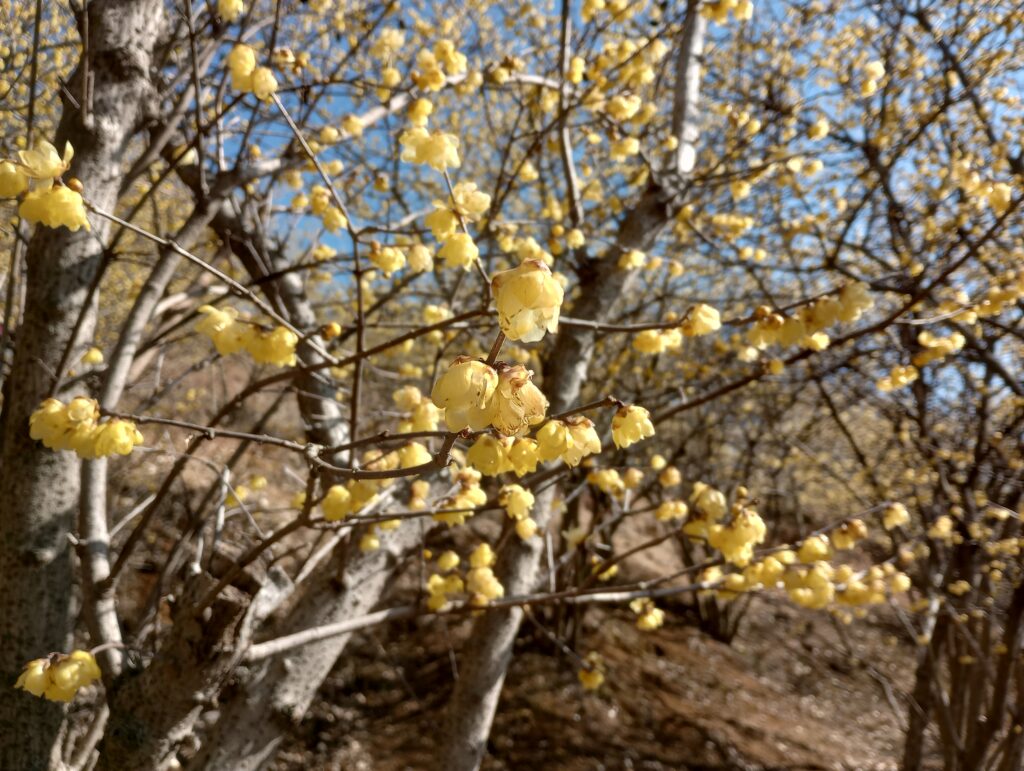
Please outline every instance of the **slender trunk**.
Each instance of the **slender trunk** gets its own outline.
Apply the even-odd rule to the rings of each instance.
[[[101,268],[108,225],[93,217],[92,232],[37,227],[27,252],[27,292],[23,324],[14,332],[17,342],[0,421],[0,486],[5,500],[0,526],[0,634],[0,768],[44,769],[63,717],[62,707],[10,688],[25,661],[67,648],[71,631],[72,562],[68,537],[79,495],[79,463],[74,454],[47,450],[28,437],[28,418],[41,401],[51,394],[65,350],[71,348],[70,362],[93,334],[94,316],[89,292]],[[87,199],[108,211],[116,205],[126,149],[151,94],[149,75],[153,47],[162,23],[163,3],[158,0],[95,0],[87,6],[90,61],[79,63],[68,85],[67,93],[83,96],[86,70],[90,73],[90,96],[78,109],[66,101],[54,144],[62,151],[67,140],[75,147],[75,161],[70,174],[85,181]],[[70,394],[60,389],[54,395],[66,399]]]

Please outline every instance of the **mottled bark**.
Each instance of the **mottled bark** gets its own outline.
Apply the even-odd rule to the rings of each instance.
[[[227,586],[209,608],[196,616],[195,605],[216,583],[215,579],[201,574],[186,589],[171,633],[147,667],[139,671],[127,671],[113,683],[108,696],[111,712],[107,730],[99,747],[98,771],[157,771],[164,768],[183,740],[193,733],[194,725],[205,704],[216,697],[244,650],[251,614],[259,604],[247,604],[248,596],[235,587]]]
[[[79,495],[79,461],[70,453],[49,451],[28,437],[28,417],[51,391],[66,348],[89,343],[94,326],[94,310],[88,307],[89,289],[101,268],[108,224],[92,217],[92,232],[36,227],[27,252],[27,290],[23,322],[15,332],[17,345],[6,387],[0,430],[0,487],[4,501],[0,527],[0,675],[0,768],[44,769],[63,716],[63,708],[10,688],[25,661],[67,648],[71,631],[72,561],[68,537]],[[54,141],[60,151],[68,140],[76,150],[71,174],[85,181],[85,197],[103,209],[113,209],[121,182],[126,149],[152,95],[150,80],[151,54],[164,17],[161,0],[96,0],[88,5],[89,61],[78,65],[68,85],[68,93],[84,95],[85,71],[92,73],[91,97],[77,109],[67,101]],[[55,395],[65,399],[71,394],[58,390]]]
[[[205,739],[202,751],[190,768],[223,771],[253,771],[266,767],[273,758],[282,739],[305,714],[323,682],[333,668],[352,635],[345,634],[303,646],[254,666],[244,674],[237,693],[226,700],[214,729]],[[361,554],[355,542],[339,548],[335,556],[314,573],[303,590],[295,597],[290,610],[274,630],[275,634],[285,635],[359,616],[372,611],[390,586],[398,562],[421,542],[420,522],[407,522],[394,532],[381,534],[381,549]]]

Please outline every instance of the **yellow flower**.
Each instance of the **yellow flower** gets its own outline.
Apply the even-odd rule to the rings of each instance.
[[[466,453],[466,462],[486,476],[497,476],[510,468],[506,445],[500,440],[488,434],[484,434],[479,437]]]
[[[875,60],[866,64],[863,71],[866,77],[870,80],[877,81],[884,77],[886,71],[883,61]]]
[[[196,330],[210,338],[220,355],[229,355],[243,349],[244,342],[245,325],[236,323],[239,311],[230,307],[219,309],[209,305],[202,305],[197,311],[205,316],[196,325]]]
[[[460,182],[454,186],[452,195],[447,203],[435,199],[433,203],[436,208],[450,209],[459,214],[468,221],[477,222],[489,208],[491,203],[491,195],[477,189],[477,184],[470,182]]]
[[[567,423],[561,420],[551,420],[541,427],[537,434],[537,453],[540,460],[549,461],[560,457],[568,450],[572,443],[572,437],[570,429]]]
[[[456,233],[459,223],[457,215],[452,211],[446,208],[438,208],[426,216],[425,223],[435,238],[440,241],[446,240]]]
[[[655,606],[653,600],[646,598],[634,599],[630,604],[630,608],[637,616],[637,628],[643,631],[652,631],[657,629],[664,624],[664,611]]]
[[[612,419],[612,431],[613,441],[617,448],[626,448],[637,442],[653,436],[655,432],[648,410],[638,405],[631,405],[620,408]]]
[[[828,135],[830,128],[828,120],[821,116],[817,121],[809,126],[807,133],[808,138],[812,140],[817,140],[825,138]]]
[[[531,426],[541,422],[544,418],[548,407],[548,400],[532,381],[532,372],[520,364],[499,366],[498,371],[499,381],[492,398],[491,412],[491,424],[500,432],[508,436],[515,436],[523,433]]]
[[[688,507],[685,502],[673,500],[668,500],[659,505],[655,513],[656,517],[659,521],[669,521],[673,519],[684,519],[688,513]]]
[[[434,266],[433,257],[429,249],[422,244],[415,244],[409,248],[406,256],[410,269],[417,273],[423,273],[433,270]]]
[[[424,445],[418,442],[409,442],[398,450],[399,464],[401,468],[412,468],[430,463],[433,459],[432,455]]]
[[[78,690],[101,678],[101,672],[92,654],[83,650],[76,650],[69,655],[53,654],[47,659],[37,659],[27,663],[14,686],[38,697],[41,696],[52,701],[68,702],[75,696]]]
[[[232,77],[232,87],[236,90],[244,92],[252,91],[252,76],[256,66],[256,58],[254,50],[246,45],[240,44],[233,47],[227,58],[227,65]]]
[[[19,214],[29,223],[39,223],[51,228],[65,227],[74,232],[84,227],[87,231],[91,230],[81,194],[63,185],[55,185],[47,189],[33,190],[26,195],[19,207]]]
[[[322,214],[322,221],[325,229],[329,232],[334,233],[348,227],[348,221],[343,212],[337,207],[331,206]]]
[[[524,541],[528,540],[536,534],[538,527],[536,521],[531,518],[527,517],[517,521],[515,525],[515,530],[518,537]]]
[[[660,485],[664,488],[672,487],[681,483],[681,474],[677,467],[666,467],[659,475],[658,480]]]
[[[341,485],[334,485],[328,489],[326,495],[321,504],[324,512],[324,516],[327,521],[335,521],[342,520],[353,512],[352,501],[352,496],[348,489]]]
[[[535,472],[540,459],[538,453],[538,445],[535,440],[523,437],[515,439],[508,451],[508,458],[513,470],[517,476],[521,477],[528,473]]]
[[[824,535],[818,535],[806,539],[801,545],[797,553],[799,562],[810,563],[828,559],[831,555],[832,551],[828,537]]]
[[[438,257],[444,259],[446,267],[454,268],[460,267],[467,271],[479,257],[479,250],[469,235],[465,233],[455,233],[447,238],[438,252]]]
[[[381,270],[385,277],[389,276],[393,273],[401,269],[405,266],[406,260],[405,254],[398,248],[391,246],[381,246],[375,242],[369,256],[371,262]]]
[[[470,357],[458,357],[435,384],[431,392],[431,399],[437,407],[445,410],[446,425],[450,431],[460,431],[466,428],[479,430],[487,426],[490,421],[486,408],[498,384],[498,374],[491,366]]]
[[[611,117],[618,121],[624,121],[629,119],[636,115],[642,105],[642,101],[640,97],[636,95],[620,95],[614,97],[608,101],[605,110]]]
[[[498,503],[505,508],[507,514],[512,520],[525,520],[532,510],[535,502],[535,497],[530,491],[517,484],[506,484],[499,490]]]
[[[563,298],[563,289],[544,262],[539,260],[527,260],[515,268],[495,274],[491,280],[501,328],[510,341],[535,342],[542,339],[546,331],[553,333],[557,331],[560,308]]]
[[[591,454],[595,454],[601,451],[600,440],[593,422],[584,416],[570,416],[564,421],[568,429],[570,440],[569,445],[562,455],[563,462],[572,467],[577,466],[583,458]]]
[[[453,135],[438,131],[431,133],[420,127],[415,127],[406,131],[400,136],[399,141],[403,148],[401,156],[401,160],[428,165],[438,171],[443,171],[447,168],[457,168],[462,164],[459,155],[459,139]]]
[[[126,456],[130,454],[136,445],[140,444],[144,441],[144,437],[133,422],[115,418],[101,424],[95,429],[93,439],[95,456],[100,457],[115,454]]]
[[[620,257],[618,263],[618,268],[626,270],[643,268],[646,262],[647,257],[645,253],[639,250],[632,249],[623,253]]]
[[[888,505],[884,511],[882,517],[883,525],[886,530],[891,530],[896,527],[908,525],[910,519],[910,515],[904,504],[897,502]]]
[[[59,178],[66,171],[70,168],[71,161],[74,155],[74,150],[70,143],[65,142],[63,158],[59,155],[55,147],[47,141],[43,140],[33,149],[19,151],[19,158],[22,172],[30,178],[43,180]]]
[[[593,691],[598,689],[605,681],[604,669],[600,654],[593,652],[587,656],[577,674],[579,681],[585,690]]]
[[[350,136],[357,137],[362,135],[364,127],[362,120],[358,115],[347,115],[342,121],[341,125],[343,130]]]
[[[218,0],[217,11],[218,15],[225,21],[229,23],[233,22],[244,12],[244,5],[242,0]]]
[[[456,568],[460,562],[459,556],[453,551],[450,550],[445,552],[438,558],[437,562],[438,568],[444,572],[448,572]]]
[[[689,337],[705,335],[718,330],[721,326],[720,315],[716,309],[708,305],[702,303],[694,306],[689,310],[681,325],[682,333]]]
[[[295,333],[283,326],[278,326],[269,333],[260,331],[251,330],[252,334],[245,336],[245,346],[247,351],[257,363],[270,364],[278,366],[294,366],[296,362],[295,349],[299,339]]]
[[[0,164],[0,198],[10,198],[15,197],[26,191],[29,185],[27,176],[21,168],[9,161],[2,161]]]
[[[703,514],[713,520],[720,519],[726,512],[726,499],[724,494],[703,482],[695,482],[689,501]]]
[[[266,101],[276,92],[278,85],[277,81],[272,72],[268,67],[261,66],[254,69],[251,76],[251,89],[253,93],[258,99]]]
[[[418,98],[410,104],[407,111],[409,119],[413,126],[423,128],[427,125],[429,117],[433,111],[433,104],[428,100],[424,98]]]

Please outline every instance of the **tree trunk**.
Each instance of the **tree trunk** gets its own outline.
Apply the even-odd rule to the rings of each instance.
[[[0,768],[44,769],[63,717],[62,707],[10,688],[26,661],[67,649],[71,630],[72,560],[68,537],[79,495],[79,463],[74,454],[47,450],[29,438],[28,417],[47,396],[70,397],[68,391],[51,392],[66,348],[73,348],[68,361],[77,361],[78,347],[91,341],[95,311],[90,307],[89,290],[101,268],[108,224],[92,216],[92,232],[37,227],[27,251],[27,292],[24,318],[16,333],[16,349],[8,378],[0,428],[0,485],[5,501],[0,533],[0,666]],[[72,174],[86,182],[85,198],[104,210],[114,207],[122,176],[125,151],[151,93],[149,77],[152,51],[164,17],[161,0],[95,0],[87,6],[90,61],[79,63],[68,85],[68,93],[83,96],[86,69],[92,81],[91,99],[82,101],[82,111],[67,101],[55,139],[60,152],[69,140],[76,150]]]
[[[212,771],[255,771],[266,767],[273,758],[283,737],[302,718],[352,636],[345,634],[303,646],[257,665],[235,694],[223,703],[222,711],[211,734],[205,738],[201,752],[190,768]],[[408,553],[421,543],[422,532],[418,522],[406,522],[396,531],[381,534],[381,549],[366,553],[358,552],[357,539],[337,548],[335,556],[314,573],[307,588],[295,597],[289,613],[277,627],[274,633],[284,635],[357,617],[373,611],[390,586],[395,569]]]

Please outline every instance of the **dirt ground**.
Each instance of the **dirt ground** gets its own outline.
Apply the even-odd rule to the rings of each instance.
[[[881,616],[856,622],[839,634],[829,615],[796,609],[780,598],[754,602],[738,636],[729,647],[671,615],[664,627],[652,633],[638,632],[628,611],[592,610],[585,623],[586,650],[598,650],[607,662],[607,681],[596,694],[584,691],[577,682],[574,664],[526,624],[504,690],[484,766],[491,770],[708,769],[896,769],[900,748],[903,698],[912,668],[912,649],[896,641],[894,627]],[[278,758],[277,769],[431,769],[437,721],[453,680],[453,650],[466,629],[446,629],[435,619],[427,636],[393,628],[358,639],[326,684],[319,699]]]

